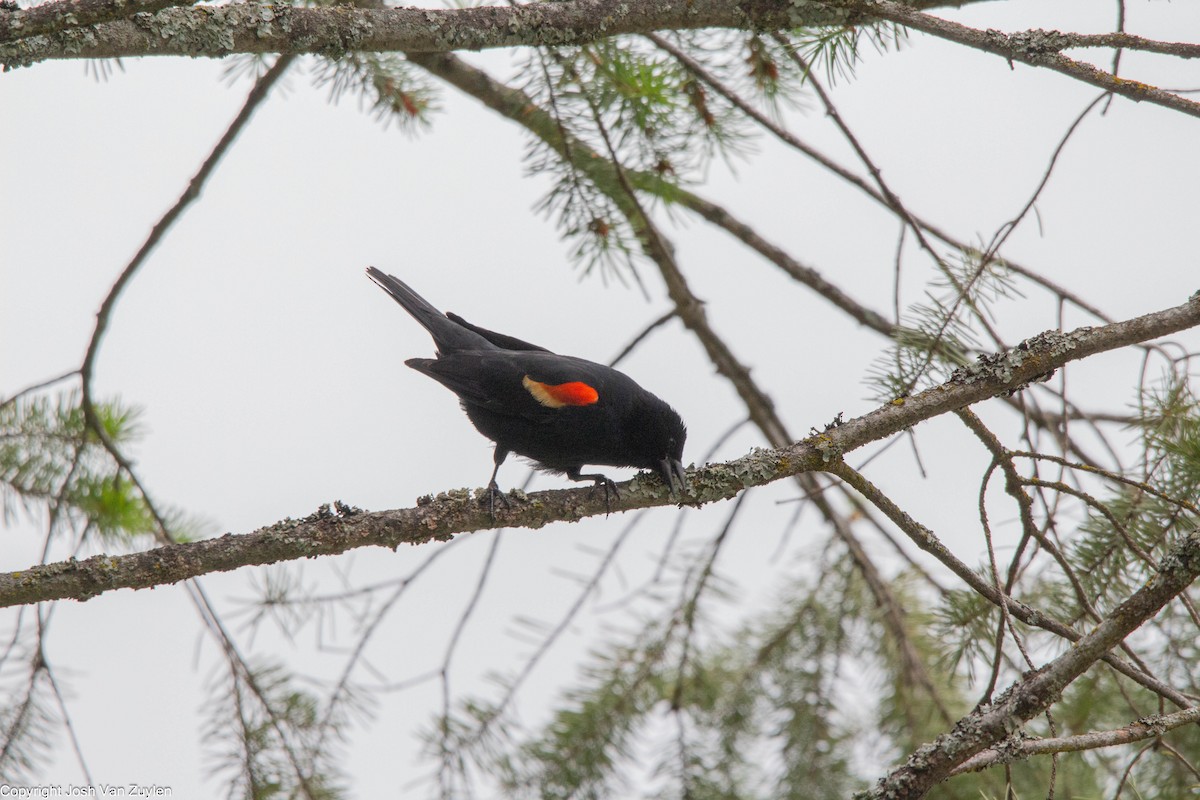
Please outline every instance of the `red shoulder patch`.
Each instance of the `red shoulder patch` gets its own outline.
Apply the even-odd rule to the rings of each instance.
[[[526,375],[522,381],[523,385],[540,404],[550,408],[560,408],[566,406],[584,406],[596,403],[599,399],[599,395],[595,388],[585,383],[577,381],[554,385],[538,382]]]

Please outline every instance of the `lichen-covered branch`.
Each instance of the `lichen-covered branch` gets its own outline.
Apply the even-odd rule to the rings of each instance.
[[[440,9],[405,8],[303,7],[249,3],[169,9],[92,26],[25,38],[0,46],[0,63],[9,68],[51,59],[128,57],[150,55],[221,57],[236,53],[318,53],[332,57],[351,51],[395,52],[442,52],[504,47],[579,44],[621,34],[708,28],[772,29],[851,24],[866,18],[852,2],[780,2],[776,0],[568,0],[564,2]],[[914,9],[948,4],[942,0],[911,0]]]
[[[1200,706],[1194,706],[1171,714],[1155,715],[1137,720],[1119,729],[1089,732],[1072,736],[1028,739],[1014,737],[995,747],[982,751],[955,769],[951,775],[980,771],[996,765],[1008,763],[1038,755],[1073,752],[1117,746],[1159,737],[1176,728],[1200,722]]]
[[[1131,50],[1187,58],[1200,58],[1200,44],[1185,42],[1173,42],[1154,40],[1120,31],[1116,32],[1095,34],[1084,34],[1035,29],[1012,35],[1029,39],[1035,39],[1052,44],[1056,51],[1078,48],[1109,48]]]
[[[712,28],[779,30],[803,27],[859,24],[871,19],[884,19],[1015,61],[1060,72],[1119,95],[1200,116],[1200,103],[1138,81],[1128,80],[1063,55],[1062,50],[1083,47],[1119,47],[1190,58],[1200,53],[1200,45],[1184,42],[1161,42],[1121,33],[1084,35],[1035,30],[1008,34],[992,30],[983,31],[923,13],[922,8],[973,3],[932,0],[837,0],[781,2],[772,0],[569,0],[565,2],[447,9],[324,7],[297,7],[251,3],[179,8],[180,0],[61,0],[20,11],[0,11],[0,64],[6,69],[50,59],[131,57],[149,55],[221,57],[236,53],[322,54],[333,57],[351,51],[396,52],[443,52],[503,47],[578,44],[621,34]]]
[[[27,8],[13,10],[0,8],[0,43],[39,35],[56,33],[70,29],[130,17],[138,13],[152,13],[172,6],[191,5],[194,0],[56,0]]]
[[[462,490],[419,502],[416,508],[367,513],[340,504],[336,513],[325,509],[303,520],[287,520],[249,534],[164,546],[147,552],[58,562],[0,575],[0,607],[65,598],[85,599],[116,588],[141,588],[169,584],[206,573],[338,553],[362,546],[395,547],[451,538],[456,534],[497,527],[541,527],[554,521],[571,521],[607,512],[605,498],[584,488],[534,493],[489,517],[486,507]],[[691,471],[691,490],[682,500],[697,505],[735,496],[745,488],[823,468],[847,452],[947,412],[1017,390],[1069,362],[1200,325],[1200,298],[1198,294],[1182,305],[1107,326],[1039,334],[1003,354],[981,359],[974,367],[957,370],[948,382],[909,398],[899,398],[870,413],[788,447],[755,452],[732,462],[710,465]],[[637,478],[623,485],[615,511],[665,505],[675,502],[657,478]]]
[[[884,425],[889,435],[924,420],[992,396],[984,387],[994,381],[1005,381],[1020,375],[1019,386],[1049,378],[1052,372],[1063,364],[1102,352],[1168,335],[1200,324],[1200,292],[1180,306],[1102,327],[1082,327],[1070,332],[1049,331],[1026,340],[1003,354],[980,357],[975,364],[956,370],[948,382],[911,397],[897,399],[875,411],[846,423],[838,429],[840,446],[855,448],[875,438],[876,425]],[[965,394],[981,393],[964,404],[959,404],[960,390]]]
[[[758,0],[743,4],[724,0],[662,0],[572,0],[568,2],[444,9],[399,8],[377,9],[354,8],[342,5],[321,8],[239,4],[212,7],[172,8],[156,14],[26,40],[0,49],[0,60],[14,66],[50,58],[103,58],[145,55],[176,55],[220,57],[234,53],[320,53],[333,56],[348,51],[437,52],[531,45],[578,44],[617,34],[647,30],[760,26],[771,27],[844,22],[846,13],[815,4],[802,14],[789,5]]]
[[[1200,532],[1193,532],[1178,541],[1164,557],[1153,577],[1063,654],[1039,669],[1026,674],[992,703],[980,707],[959,721],[951,731],[917,749],[905,763],[891,772],[863,796],[869,798],[896,800],[922,797],[968,759],[1007,737],[1019,724],[1043,712],[1060,697],[1063,690],[1096,661],[1149,619],[1200,576]]]

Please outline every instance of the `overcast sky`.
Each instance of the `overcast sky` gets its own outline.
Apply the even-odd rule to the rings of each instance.
[[[259,111],[204,190],[122,296],[97,363],[96,388],[145,409],[136,465],[158,501],[204,520],[207,534],[243,533],[336,499],[371,510],[411,506],[419,495],[487,482],[491,445],[471,428],[449,392],[401,363],[433,351],[427,335],[362,274],[368,264],[401,276],[441,308],[561,352],[607,362],[669,305],[652,266],[640,266],[650,296],[575,271],[553,222],[533,211],[549,183],[525,172],[526,135],[468,98],[446,88],[430,129],[412,137],[381,125],[352,98],[332,106],[303,59]],[[79,365],[107,289],[236,115],[251,84],[222,82],[222,62],[141,58],[97,82],[76,62],[42,64],[0,75],[0,397]],[[964,239],[986,239],[1028,199],[1065,129],[1098,92],[1090,86],[916,35],[897,53],[867,53],[854,81],[838,81],[833,95],[843,115],[908,206]],[[1006,251],[1120,319],[1177,304],[1200,287],[1194,249],[1200,172],[1195,118],[1120,99],[1085,121],[1065,152],[1037,209]],[[67,687],[73,721],[96,782],[166,784],[185,798],[213,789],[202,727],[218,657],[181,589],[168,587],[58,605],[48,647]],[[872,408],[865,377],[883,342],[720,233],[682,215],[668,228],[694,292],[706,301],[711,322],[770,395],[797,438],[842,412],[849,418]],[[717,162],[698,187],[867,305],[890,316],[897,223],[872,203],[763,137],[754,156],[731,169]],[[482,675],[519,665],[532,648],[511,635],[521,615],[554,622],[631,517],[506,533],[486,593],[456,658],[455,691],[487,691]],[[973,564],[982,549],[971,528],[983,457],[955,424],[938,421],[920,426],[923,480],[905,443],[873,462],[869,474]],[[370,664],[392,682],[436,668],[495,534],[469,536],[418,582],[371,646]],[[653,334],[621,367],[680,410],[691,432],[684,462],[698,461],[743,414],[736,396],[677,322]],[[719,568],[744,584],[724,617],[734,621],[802,571],[825,534],[814,516],[789,533],[795,489],[783,483],[755,492]],[[731,510],[723,504],[697,512],[660,509],[643,518],[573,639],[554,653],[523,696],[529,722],[568,681],[580,648],[601,624],[628,624],[620,611],[603,610],[649,577],[679,515],[686,514],[684,549],[707,542]],[[418,777],[414,731],[428,725],[439,700],[433,684],[385,695],[374,720],[358,726],[346,767],[357,797],[373,797]],[[309,627],[292,643],[265,628],[253,641],[233,616],[264,571],[248,569],[202,580],[255,660],[283,659],[313,677],[336,675],[345,654],[319,646],[354,633],[349,618],[336,630]],[[1110,30],[1116,3],[1030,1],[983,4],[945,14],[981,27]],[[323,591],[405,575],[433,551],[366,550],[289,568]],[[1071,370],[1073,385],[1098,408],[1119,410],[1131,401],[1139,360],[1115,353]],[[1200,10],[1194,3],[1129,3],[1128,29],[1152,37],[1197,41]],[[1057,325],[1056,305],[1042,292],[999,306],[998,326],[1011,343]],[[813,101],[786,119],[798,136],[853,165],[850,152]],[[40,526],[20,516],[6,531],[0,569],[19,570],[40,558]],[[1197,68],[1126,55],[1125,74],[1162,86],[1200,88]],[[83,777],[60,737],[61,754],[46,781],[80,784]],[[748,425],[716,452],[726,460],[764,442]],[[919,300],[928,269],[915,258],[904,276],[906,303]],[[507,54],[469,55],[501,77],[512,77]],[[529,470],[513,458],[499,474],[503,487],[520,486]],[[563,486],[561,478],[537,476],[534,489]],[[869,546],[888,564],[886,545],[876,539]],[[1067,327],[1094,322],[1072,310]]]

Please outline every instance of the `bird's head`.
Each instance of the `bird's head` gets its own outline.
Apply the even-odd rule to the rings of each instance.
[[[677,411],[655,397],[654,401],[641,417],[639,447],[647,460],[642,466],[653,469],[657,472],[674,498],[688,489],[682,458],[687,435],[686,427]]]

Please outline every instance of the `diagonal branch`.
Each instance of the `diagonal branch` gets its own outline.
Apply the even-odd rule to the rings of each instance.
[[[1027,624],[1043,629],[1071,642],[1077,642],[1082,637],[1074,628],[1015,599],[982,577],[954,555],[933,533],[908,515],[863,476],[840,460],[826,470],[846,482],[875,505],[923,550],[930,553],[948,568],[976,593],[998,607],[1005,608],[1009,614]],[[1191,702],[1188,697],[1172,687],[1113,654],[1107,653],[1101,658],[1117,671],[1150,690],[1182,707],[1190,706]]]
[[[1128,47],[1136,43],[1140,49],[1191,58],[1200,54],[1200,44],[1154,42],[1125,34],[1107,34],[1088,36],[1060,33],[1056,31],[1031,30],[1010,34],[991,29],[984,31],[923,13],[912,5],[891,0],[831,0],[830,4],[894,22],[946,40],[1004,57],[1010,62],[1020,62],[1030,66],[1047,68],[1115,94],[1140,102],[1145,101],[1194,116],[1200,116],[1200,103],[1144,83],[1119,77],[1089,64],[1064,56],[1061,51],[1072,47],[1093,46]]]
[[[532,493],[526,501],[492,515],[464,489],[423,500],[415,508],[367,513],[339,504],[336,513],[326,507],[304,520],[288,519],[253,533],[161,547],[146,552],[58,562],[0,575],[0,607],[64,598],[84,600],[111,589],[165,585],[207,573],[342,552],[367,545],[389,547],[452,539],[456,534],[497,527],[538,528],[555,521],[571,521],[608,512],[606,501],[583,488]],[[867,414],[788,447],[757,451],[737,460],[693,470],[687,503],[696,505],[734,497],[745,488],[828,467],[847,452],[879,440],[941,414],[1017,390],[1072,361],[1174,333],[1200,325],[1200,293],[1182,305],[1103,327],[1043,333],[972,367],[958,370],[947,382],[912,397],[897,399]],[[660,481],[639,476],[622,486],[614,511],[665,505],[675,502]]]
[[[81,406],[87,427],[94,433],[119,467],[133,482],[157,525],[159,538],[170,539],[168,527],[130,462],[112,440],[99,416],[93,396],[93,377],[97,358],[115,307],[121,295],[163,238],[192,203],[199,198],[208,179],[267,96],[274,85],[288,69],[295,57],[282,55],[256,82],[239,112],[173,206],[156,223],[142,245],[114,282],[96,315],[96,324],[79,371],[81,383]]]
[[[794,440],[768,395],[760,387],[724,340],[709,324],[702,301],[692,292],[669,244],[640,203],[600,118],[596,105],[591,103],[597,129],[608,149],[609,163],[617,176],[617,184],[605,190],[626,216],[642,242],[644,251],[658,267],[678,316],[699,341],[716,370],[732,384],[746,406],[749,415],[771,445],[784,448]],[[813,476],[799,472],[794,476],[798,485],[845,544],[881,611],[884,624],[896,643],[905,676],[914,685],[922,688],[948,724],[952,719],[938,695],[934,685],[909,638],[903,610],[877,568],[857,539],[847,519],[836,511]],[[573,157],[599,162],[590,152],[575,150]],[[689,606],[693,609],[704,583],[702,579]],[[714,540],[714,558],[720,540]]]
[[[1156,574],[1145,584],[1063,654],[1040,669],[1027,673],[993,703],[981,706],[958,722],[953,730],[918,748],[903,765],[893,770],[863,797],[893,800],[923,797],[928,790],[945,779],[968,759],[1007,737],[1018,723],[1026,721],[1050,707],[1070,683],[1183,591],[1200,575],[1200,532],[1195,531],[1177,542],[1162,560]]]
[[[895,326],[876,312],[860,306],[834,286],[828,286],[816,271],[797,263],[778,247],[771,244],[720,207],[681,189],[678,193],[677,202],[721,227],[802,282],[806,283],[863,324],[889,336],[893,335]],[[661,36],[651,34],[647,38],[761,127],[785,144],[798,151],[890,210],[896,211],[885,195],[861,177],[806,143],[753,106],[684,51]],[[1005,266],[1105,322],[1111,321],[1104,313],[1064,287],[1005,257]],[[976,253],[977,249],[909,210],[908,214],[919,228],[958,251],[964,253]]]

